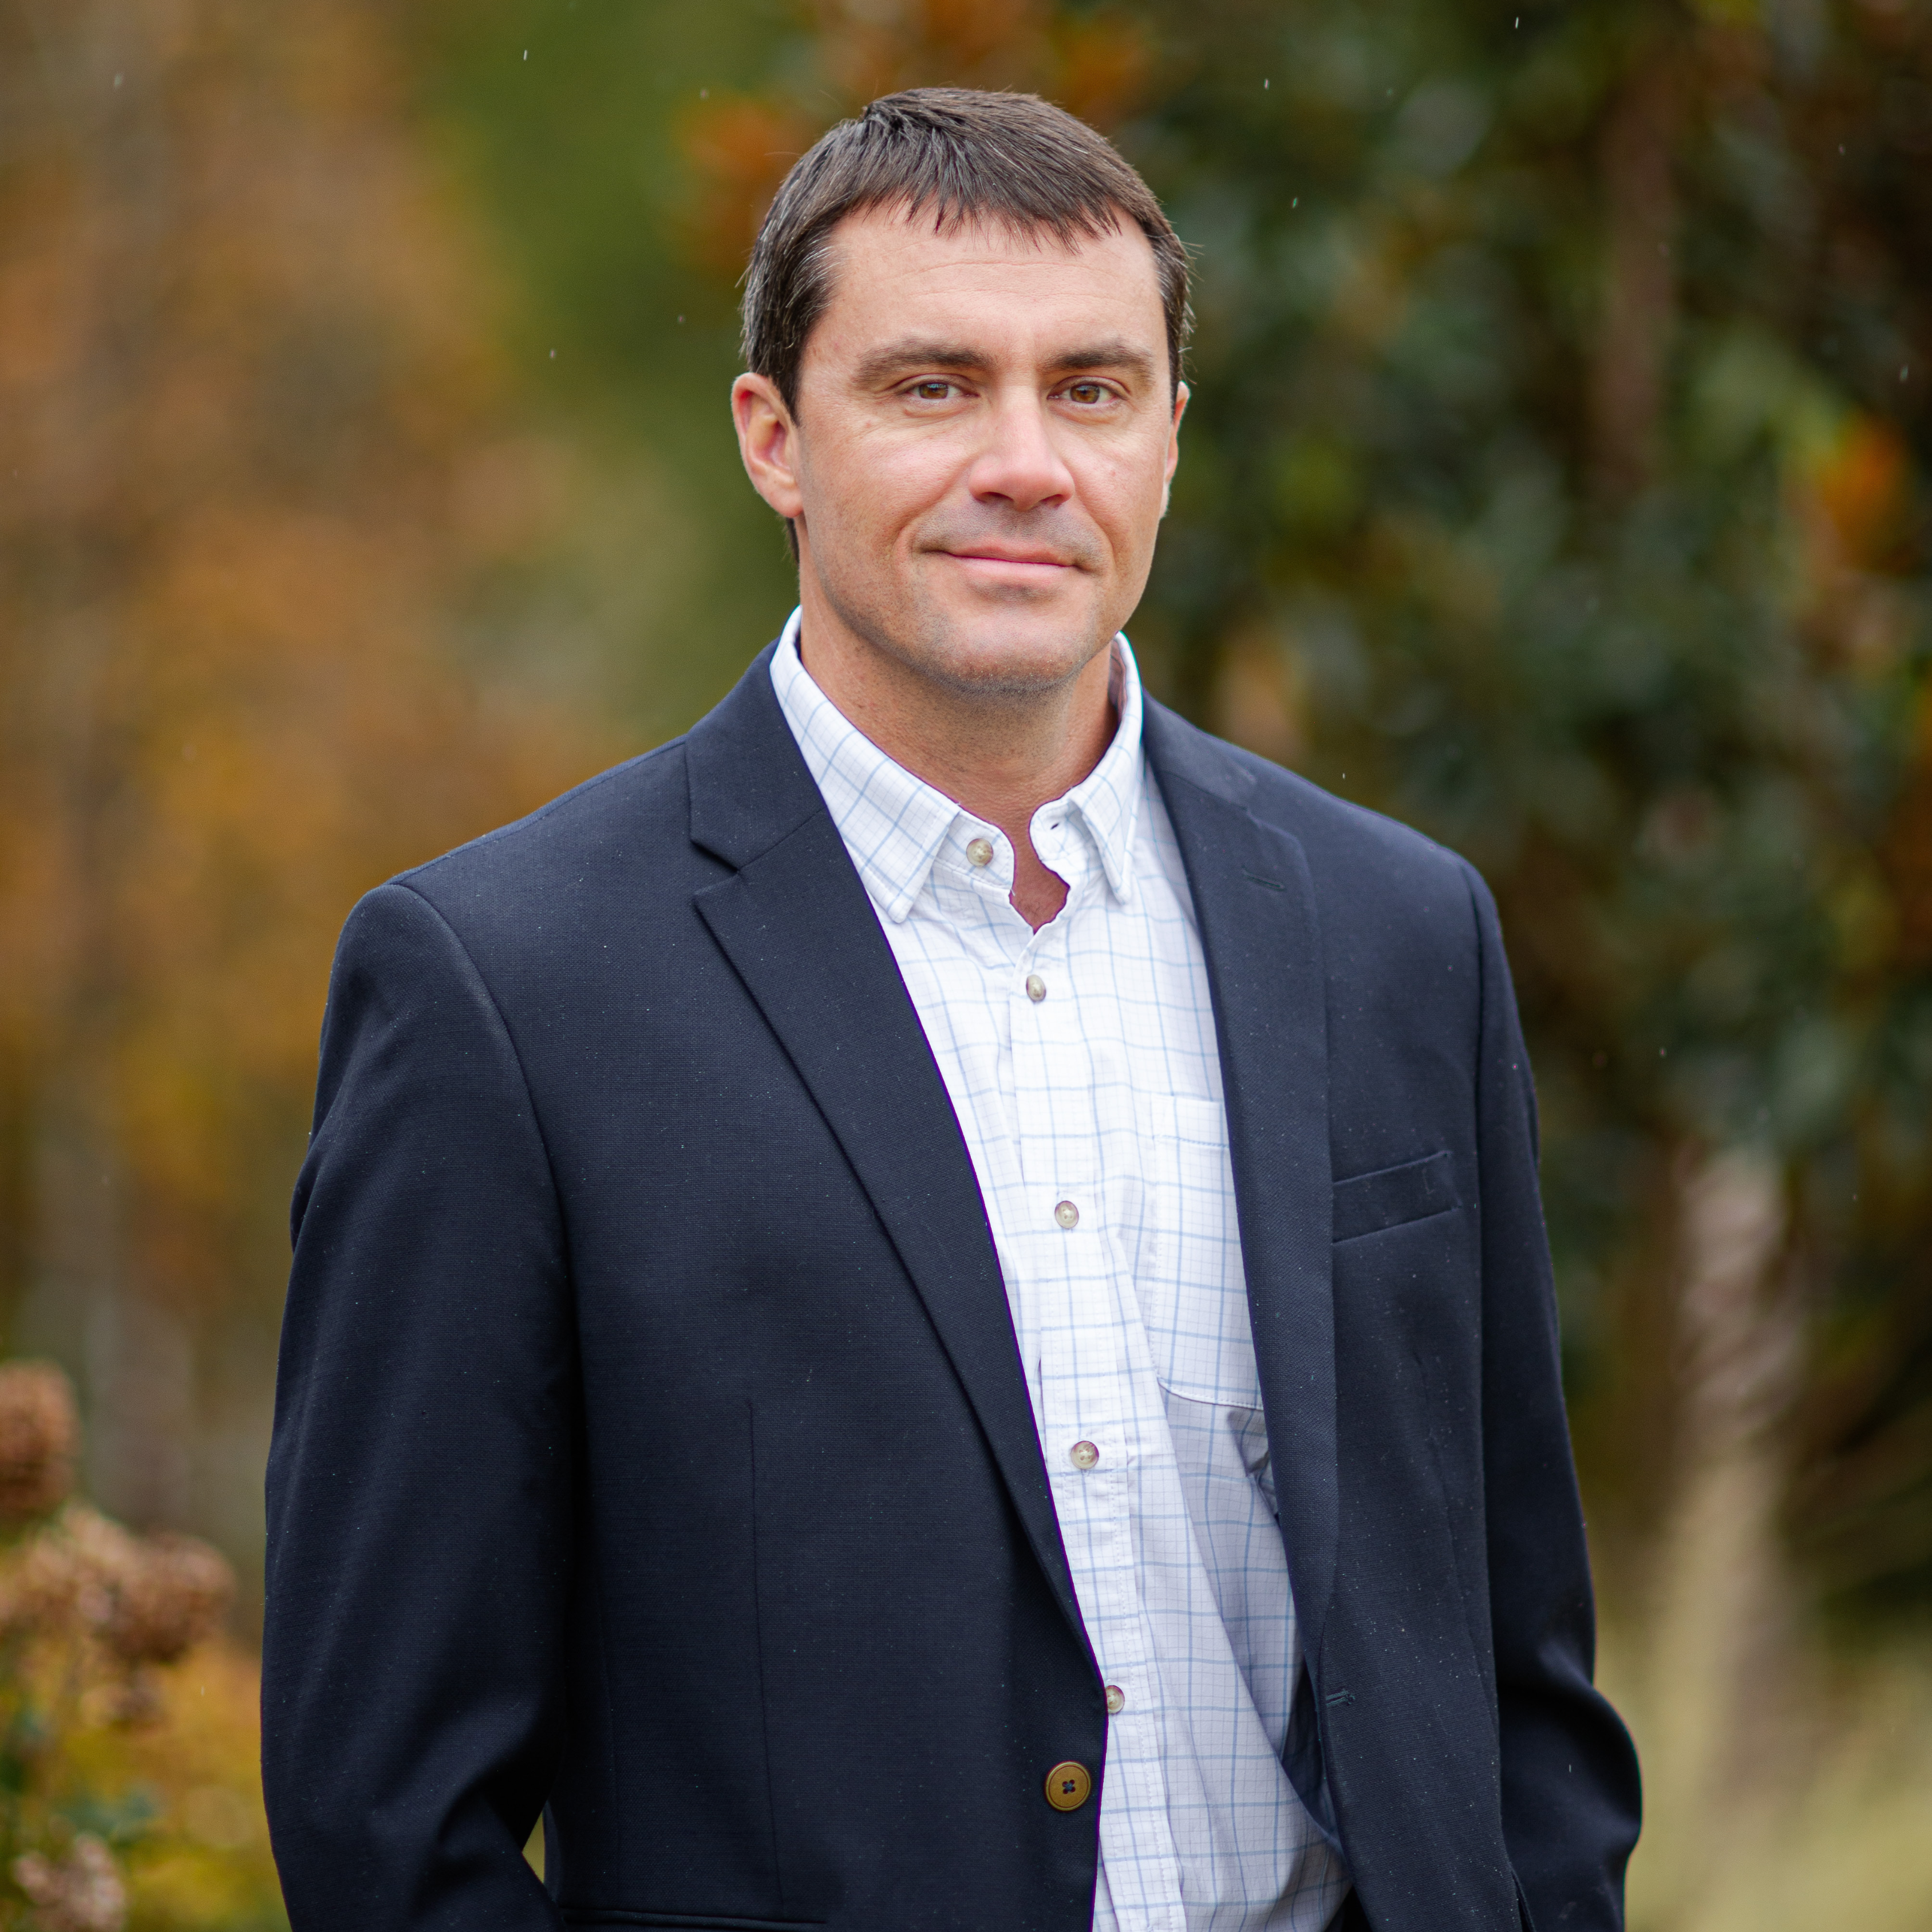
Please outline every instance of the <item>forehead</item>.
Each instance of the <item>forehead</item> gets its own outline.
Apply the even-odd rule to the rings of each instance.
[[[989,346],[1014,348],[1024,342],[1039,344],[1070,329],[1084,337],[1096,331],[1144,344],[1150,353],[1165,354],[1166,320],[1155,256],[1144,233],[1130,219],[1102,235],[1062,240],[1047,228],[1013,228],[999,222],[966,222],[937,229],[932,211],[869,209],[844,218],[828,238],[832,285],[825,312],[807,345],[807,356],[862,352],[869,344],[916,328],[994,332]]]

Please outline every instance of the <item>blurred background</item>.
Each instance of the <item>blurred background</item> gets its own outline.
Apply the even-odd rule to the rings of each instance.
[[[742,478],[728,423],[736,276],[770,190],[818,132],[878,92],[934,81],[1036,89],[1109,132],[1161,194],[1198,263],[1193,393],[1172,514],[1133,638],[1152,689],[1198,722],[1466,853],[1498,895],[1536,1065],[1573,1414],[1604,1606],[1604,1672],[1645,1753],[1651,1821],[1630,1879],[1640,1932],[1932,1926],[1932,0],[0,0],[0,1311],[6,1354],[58,1362],[80,1392],[88,1492],[134,1529],[190,1531],[224,1550],[239,1576],[228,1646],[174,1669],[178,1743],[90,1746],[89,1791],[149,1795],[117,1825],[136,1929],[280,1924],[249,1770],[265,1458],[287,1232],[333,938],[362,891],[687,725],[728,690],[793,601],[782,536]],[[0,1924],[106,1926],[13,1903]]]

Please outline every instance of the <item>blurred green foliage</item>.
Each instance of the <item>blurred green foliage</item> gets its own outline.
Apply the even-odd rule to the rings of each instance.
[[[783,547],[738,471],[724,399],[736,362],[734,280],[764,194],[823,127],[885,86],[936,82],[1035,86],[1107,126],[1162,194],[1199,263],[1192,400],[1174,502],[1135,638],[1154,685],[1190,715],[1469,854],[1502,901],[1544,1102],[1546,1174],[1579,1429],[1600,1540],[1641,1544],[1668,1502],[1688,1373],[1672,1315],[1678,1204],[1687,1173],[1714,1149],[1760,1148],[1782,1163],[1791,1231],[1766,1296],[1799,1308],[1804,1358],[1775,1400],[1796,1546],[1841,1602],[1918,1600],[1932,1583],[1932,768],[1926,473],[1932,446],[1932,16],[1914,0],[1607,0],[1558,7],[1540,0],[1232,0],[1117,8],[731,2],[702,10],[610,0],[493,0],[416,16],[424,107],[494,214],[526,292],[518,353],[554,420],[658,482],[627,562],[668,589],[650,626],[607,625],[595,646],[644,735],[678,729],[723,692],[790,602]]]
[[[1932,904],[1928,904],[1926,498],[1928,287],[1917,248],[1932,212],[1925,17],[1874,8],[1307,5],[1203,10],[1167,29],[1186,79],[1137,139],[1202,263],[1193,440],[1144,632],[1160,636],[1181,702],[1214,718],[1234,651],[1284,694],[1267,729],[1312,776],[1426,828],[1480,864],[1502,900],[1548,1118],[1546,1179],[1589,1472],[1614,1528],[1654,1520],[1677,1459],[1669,1210],[1685,1163],[1706,1148],[1762,1143],[1785,1163],[1793,1232],[1772,1292],[1803,1298],[1813,1344],[1792,1424],[1794,1528],[1834,1586],[1924,1579],[1932,1552]]]
[[[412,68],[422,81],[421,110],[507,243],[520,304],[512,325],[514,362],[538,413],[601,461],[600,488],[617,498],[609,524],[572,532],[517,586],[488,585],[479,598],[478,623],[538,638],[559,621],[583,643],[587,682],[652,741],[680,730],[719,698],[790,605],[792,574],[784,543],[739,468],[724,398],[738,365],[734,274],[697,244],[706,182],[688,151],[695,116],[711,99],[743,98],[789,64],[805,70],[812,52],[806,24],[776,0],[703,8],[540,3],[416,9]],[[649,586],[650,621],[640,621],[621,585],[627,575]]]

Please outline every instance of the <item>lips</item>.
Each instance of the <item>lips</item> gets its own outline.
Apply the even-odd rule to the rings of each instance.
[[[1034,551],[1015,552],[991,548],[977,548],[968,550],[947,550],[944,553],[959,561],[1057,569],[1075,568],[1072,560],[1050,553]]]
[[[937,516],[909,533],[915,550],[987,573],[1010,571],[1016,580],[1029,572],[1104,572],[1107,551],[1097,532],[1084,526],[1077,517],[1065,513],[1001,519],[985,516]]]

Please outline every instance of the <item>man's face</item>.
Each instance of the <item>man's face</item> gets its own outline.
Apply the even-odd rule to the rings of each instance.
[[[880,210],[848,218],[832,233],[832,294],[802,359],[795,424],[772,425],[761,467],[740,380],[739,421],[754,479],[776,509],[797,520],[808,611],[815,591],[850,632],[909,668],[962,694],[1018,698],[1063,682],[1105,647],[1139,602],[1178,454],[1177,430],[1186,394],[1171,389],[1164,314],[1152,249],[1136,226],[1069,248],[1046,232],[973,226],[935,233],[932,218]]]

